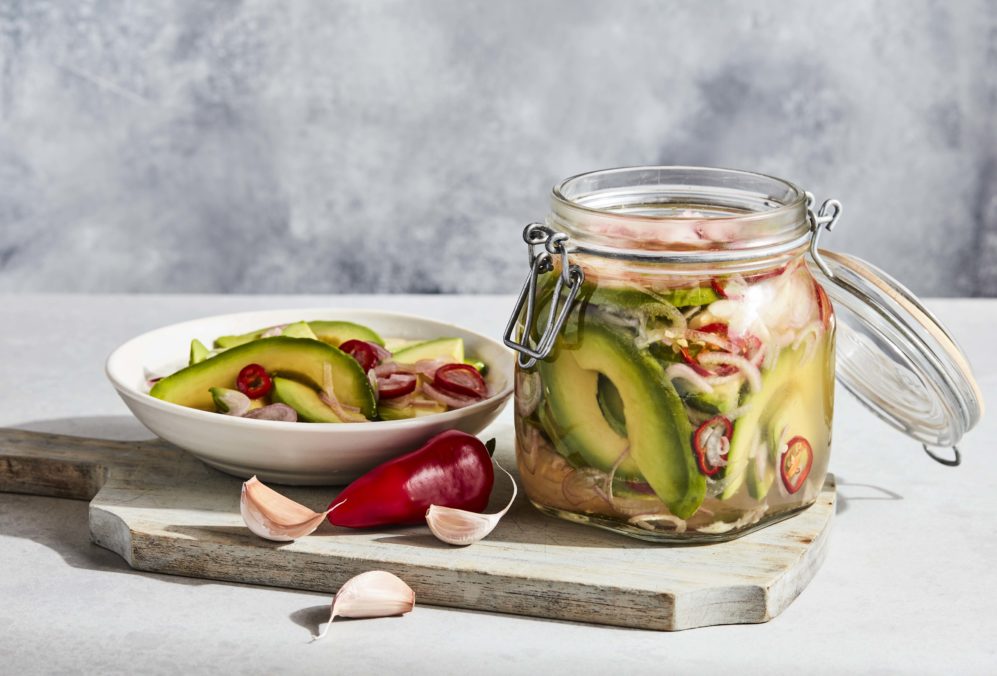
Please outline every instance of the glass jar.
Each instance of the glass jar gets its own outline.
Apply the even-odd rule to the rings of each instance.
[[[521,483],[532,504],[547,514],[662,543],[725,541],[789,516],[813,504],[824,482],[829,461],[835,376],[835,316],[828,294],[812,273],[828,267],[816,252],[817,234],[836,220],[841,205],[829,200],[815,214],[809,195],[788,181],[749,172],[694,167],[637,167],[594,172],[569,178],[555,188],[547,223],[529,225],[523,235],[530,249],[531,271],[506,331],[506,343],[519,351],[515,398],[516,456]]]

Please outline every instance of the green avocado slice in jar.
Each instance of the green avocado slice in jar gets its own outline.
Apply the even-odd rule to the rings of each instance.
[[[691,446],[691,427],[681,400],[658,362],[645,351],[636,348],[631,337],[620,334],[618,327],[606,326],[590,315],[557,341],[555,357],[539,363],[551,413],[561,431],[560,441],[569,452],[576,453],[593,467],[609,473],[616,465],[616,475],[642,477],[671,512],[680,518],[687,519],[697,511],[705,496],[707,480],[698,472]],[[599,375],[612,383],[622,403],[626,436],[622,436],[606,418],[599,400]]]
[[[794,350],[786,349],[781,352],[774,367],[762,371],[761,390],[745,397],[746,412],[735,421],[726,466],[723,473],[724,489],[720,495],[721,499],[728,499],[737,493],[747,476],[755,485],[750,492],[763,497],[767,490],[760,487],[766,472],[763,458],[756,455],[763,450],[757,449],[758,439],[768,442],[767,456],[774,457],[777,450],[770,447],[784,432],[791,437],[801,436],[819,447],[825,446],[829,435],[832,397],[824,388],[833,387],[833,361],[827,354],[828,347],[822,341],[819,348],[809,352],[802,346]],[[750,468],[757,476],[749,478],[749,462],[754,455],[759,464]]]

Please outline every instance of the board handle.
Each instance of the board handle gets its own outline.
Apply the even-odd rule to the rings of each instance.
[[[149,458],[150,451],[161,451],[164,447],[175,450],[159,440],[145,441],[121,441],[90,438],[6,428],[0,428],[0,492],[16,493],[83,500],[91,500],[106,482],[112,471],[136,468]]]

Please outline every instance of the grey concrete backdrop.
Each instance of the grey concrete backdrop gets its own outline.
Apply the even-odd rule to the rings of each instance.
[[[997,3],[992,1],[776,2],[381,1],[279,2],[0,0],[0,291],[361,292],[511,292],[525,273],[521,225],[544,215],[549,188],[557,179],[585,170],[630,164],[689,163],[756,169],[795,180],[821,196],[836,196],[846,204],[846,216],[827,244],[865,257],[899,276],[918,292],[939,295],[997,295]]]

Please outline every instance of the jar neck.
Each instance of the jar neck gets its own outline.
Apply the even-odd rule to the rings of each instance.
[[[554,189],[548,226],[569,236],[568,248],[581,254],[640,263],[667,263],[691,265],[723,264],[764,265],[766,260],[797,256],[807,247],[810,232],[806,194],[793,184],[761,174],[699,167],[637,167],[594,172],[567,179]]]

